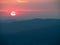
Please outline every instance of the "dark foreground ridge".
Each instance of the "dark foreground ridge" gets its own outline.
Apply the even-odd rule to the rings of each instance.
[[[0,28],[1,26],[0,30],[1,34],[0,32],[0,45],[60,45],[60,19],[34,19],[32,20],[18,21],[14,22],[16,21],[8,23],[0,23]]]

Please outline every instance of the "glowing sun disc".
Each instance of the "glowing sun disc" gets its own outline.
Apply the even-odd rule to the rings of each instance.
[[[9,14],[12,16],[16,16],[16,15],[15,11],[13,11]]]

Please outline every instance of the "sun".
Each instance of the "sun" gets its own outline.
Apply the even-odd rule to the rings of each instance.
[[[14,11],[13,11],[9,14],[12,16],[16,16],[16,12]]]

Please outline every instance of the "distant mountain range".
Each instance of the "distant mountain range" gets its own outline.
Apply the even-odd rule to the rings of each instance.
[[[37,29],[43,29],[48,27],[48,28],[51,28],[52,27],[53,28],[53,27],[57,27],[58,28],[57,26],[60,26],[60,19],[32,19],[32,20],[16,21],[16,20],[8,20],[8,21],[5,21],[5,23],[1,23],[3,30],[6,30],[10,32],[10,31],[14,31],[15,32],[15,31],[21,31],[21,30],[34,30],[34,29],[37,30]],[[11,30],[9,31],[9,30]],[[15,30],[15,31],[14,31]]]
[[[58,21],[59,20],[60,22],[60,19],[56,19],[52,18],[53,19],[49,18],[45,19],[46,18],[38,18],[34,19],[24,19],[26,20],[22,19],[24,20],[20,19],[22,20],[13,19],[1,20],[0,18],[0,23],[7,23],[11,22],[9,23],[14,22],[21,22],[24,21],[22,22],[27,21],[32,21],[41,20],[39,21],[43,20],[42,21],[46,20],[53,21]]]

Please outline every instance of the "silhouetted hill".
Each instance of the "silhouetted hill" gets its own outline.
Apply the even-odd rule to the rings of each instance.
[[[2,42],[1,45],[60,45],[60,19],[32,19],[32,20],[18,21],[11,22],[5,23],[0,23],[1,24],[0,28],[1,26],[1,31],[0,29],[1,33],[1,38],[0,38]]]

